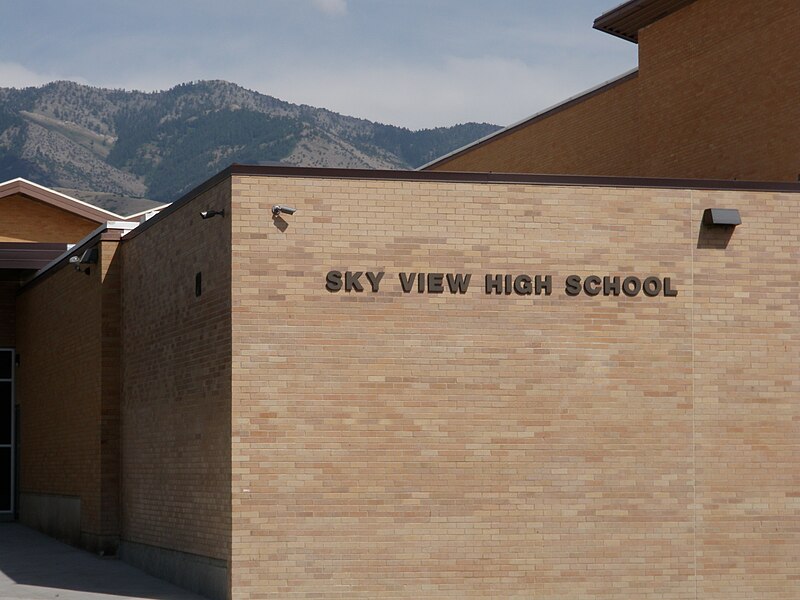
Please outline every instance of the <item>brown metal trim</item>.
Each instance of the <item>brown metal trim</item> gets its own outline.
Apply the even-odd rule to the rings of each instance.
[[[638,77],[638,69],[598,87],[594,88],[583,94],[570,99],[543,112],[534,115],[509,127],[490,135],[451,154],[446,155],[439,160],[426,165],[425,170],[427,171],[436,166],[441,166],[462,155],[488,144],[528,126],[550,117],[608,91],[620,85]]]
[[[0,270],[24,270],[37,271],[41,269],[51,262],[54,257],[50,258],[44,257],[46,258],[21,258],[0,254]]]
[[[0,251],[5,250],[55,250],[66,251],[68,244],[63,243],[41,242],[0,242]]]
[[[593,27],[598,30],[638,44],[638,34],[639,30],[669,15],[694,2],[696,0],[631,0],[607,12],[595,19]]]
[[[478,183],[508,183],[568,186],[646,188],[717,190],[800,192],[800,182],[774,182],[661,178],[540,174],[480,172],[425,171],[342,169],[248,165],[234,164],[210,181],[217,179],[221,174],[284,177],[309,177],[343,179],[391,180]]]
[[[232,164],[171,204],[163,210],[125,235],[123,243],[137,236],[165,218],[201,194],[235,175],[304,178],[387,180],[430,182],[497,183],[567,186],[644,188],[781,192],[800,193],[800,182],[771,182],[657,178],[570,175],[547,175],[483,172],[424,171],[355,169]]]
[[[38,270],[47,265],[68,249],[68,244],[0,242],[0,269],[15,269]]]

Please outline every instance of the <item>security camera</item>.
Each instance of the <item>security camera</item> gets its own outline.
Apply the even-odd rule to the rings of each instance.
[[[98,262],[99,253],[97,247],[86,249],[80,256],[76,255],[69,258],[69,264],[73,265],[76,271],[80,271],[88,275],[90,274],[90,265],[99,263]]]
[[[272,207],[272,213],[273,217],[278,217],[281,213],[291,215],[295,213],[297,209],[290,207],[280,205],[276,205]]]
[[[224,210],[213,210],[208,210],[199,212],[202,219],[207,219],[218,215],[224,217]]]

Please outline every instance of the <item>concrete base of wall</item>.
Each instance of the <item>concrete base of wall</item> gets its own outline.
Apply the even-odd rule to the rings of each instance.
[[[117,553],[119,545],[119,537],[115,535],[103,535],[95,534],[83,531],[81,534],[81,539],[80,546],[89,551],[102,556],[113,556]]]
[[[227,600],[228,594],[227,562],[217,559],[123,540],[120,544],[119,555],[122,560],[148,573],[171,582],[183,588],[205,596],[214,600]]]
[[[46,494],[20,493],[19,519],[21,523],[57,539],[76,546],[81,546],[81,503],[79,497]]]
[[[71,545],[77,546],[100,555],[115,555],[119,544],[119,537],[115,535],[103,535],[87,532],[81,530],[81,502],[79,497],[48,494],[22,493],[20,499],[19,521],[25,525]]]

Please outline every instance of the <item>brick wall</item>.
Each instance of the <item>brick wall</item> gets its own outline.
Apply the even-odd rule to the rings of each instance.
[[[99,224],[19,194],[4,198],[0,199],[0,242],[9,242],[14,241],[35,242],[75,243],[97,228]]]
[[[794,0],[699,0],[639,31],[640,68],[637,79],[520,127],[435,166],[435,170],[516,172],[687,178],[796,181],[800,175],[800,111],[796,111],[796,99],[800,93],[800,71],[795,67],[800,61],[800,5]]]
[[[102,278],[100,322],[101,320],[100,374],[102,385],[102,395],[100,401],[100,501],[102,509],[100,520],[101,531],[118,538],[120,531],[121,433],[120,411],[121,397],[121,356],[122,352],[121,331],[121,256],[118,250],[119,242],[102,242],[99,264]]]
[[[761,599],[800,597],[800,485],[798,424],[800,419],[798,352],[800,348],[800,312],[797,289],[800,266],[797,259],[798,200],[797,195],[693,192],[694,215],[698,217],[703,207],[739,208],[744,222],[726,244],[725,237],[708,235],[700,239],[693,255],[695,287],[693,308],[694,404],[694,449],[697,468],[695,495],[697,588],[699,598]]]
[[[76,272],[68,263],[23,289],[17,299],[17,349],[22,360],[17,372],[17,400],[21,407],[21,453],[20,492],[24,494],[76,497],[80,499],[80,539],[69,539],[96,551],[114,551],[118,533],[119,425],[119,316],[119,265],[116,240],[99,242],[99,264],[91,267],[89,276]],[[57,520],[56,515],[31,516],[39,526]]]
[[[237,176],[232,181],[233,303],[232,598],[796,598],[800,591],[797,569],[800,478],[792,465],[800,450],[796,437],[800,326],[795,287],[800,271],[794,252],[797,198],[793,194]],[[564,277],[595,273],[671,276],[680,294],[674,298],[565,296]],[[398,272],[472,272],[471,288],[465,295],[402,293]],[[485,273],[553,274],[552,296],[485,295],[482,280]],[[327,270],[386,271],[379,294],[325,291]],[[716,205],[741,209],[744,222],[729,239],[699,227],[703,208]],[[264,217],[275,202],[298,207],[298,213],[277,224]]]
[[[53,207],[20,194],[16,194],[0,199],[0,242],[40,242],[75,243],[97,228],[97,223]],[[20,274],[15,272],[10,272],[5,274],[0,273],[0,346],[11,347],[15,346],[15,318],[14,309],[16,293],[19,287]]]
[[[640,134],[638,94],[639,78],[634,75],[624,81],[613,84],[584,100],[545,114],[508,134],[500,135],[481,146],[436,165],[432,170],[465,171],[528,172],[558,174],[619,175],[636,173],[640,158],[636,150]]]
[[[230,183],[223,183],[198,197],[123,243],[123,382],[123,539],[137,544],[228,561],[230,533],[230,441],[231,353],[230,218],[201,219],[198,212],[210,208],[228,208]],[[202,273],[202,295],[195,296],[195,273]]]
[[[659,21],[640,32],[641,175],[676,177],[797,181],[800,174],[800,115],[795,102],[800,92],[800,33],[800,4],[794,0],[701,0]]]

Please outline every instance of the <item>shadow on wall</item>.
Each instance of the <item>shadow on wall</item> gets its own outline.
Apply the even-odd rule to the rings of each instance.
[[[59,542],[19,524],[10,523],[0,524],[0,598],[58,597],[64,600],[91,599],[96,594],[119,596],[121,600],[129,598],[145,598],[157,600],[204,600],[202,597],[150,576],[116,559],[105,559]],[[32,588],[48,588],[31,596]]]
[[[288,222],[281,217],[279,216],[273,218],[273,222],[276,227],[282,232],[285,232],[288,227]]]
[[[720,225],[710,226],[705,224],[701,224],[697,244],[697,249],[726,249],[735,231],[735,226],[718,226]]]

